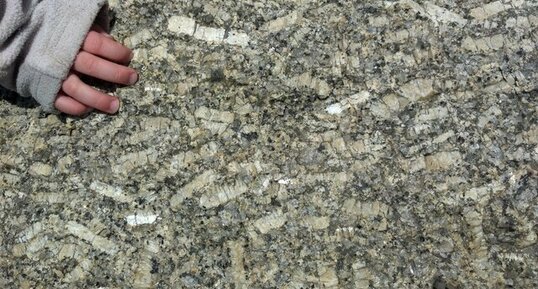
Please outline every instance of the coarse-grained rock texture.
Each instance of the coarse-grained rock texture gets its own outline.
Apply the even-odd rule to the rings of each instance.
[[[116,15],[112,34],[136,51],[132,65],[142,73],[138,85],[113,90],[122,100],[122,110],[115,116],[94,113],[83,119],[44,114],[31,103],[3,90],[0,111],[0,288],[483,288],[538,288],[538,119],[538,4],[537,0],[459,1],[366,1],[324,0],[223,1],[115,0],[110,3]]]

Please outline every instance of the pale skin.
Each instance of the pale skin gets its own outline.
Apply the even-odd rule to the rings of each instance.
[[[105,113],[112,114],[116,113],[119,109],[120,103],[118,98],[99,91],[83,82],[78,75],[87,75],[105,81],[122,85],[134,85],[138,79],[138,74],[133,68],[126,67],[134,55],[131,50],[116,41],[100,27],[94,26],[87,35],[81,49],[76,57],[72,68],[69,74],[62,84],[61,91],[59,92],[54,104],[55,108],[61,112],[75,116],[83,116],[95,109]]]

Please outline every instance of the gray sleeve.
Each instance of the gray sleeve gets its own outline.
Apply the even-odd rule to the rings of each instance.
[[[108,24],[106,18],[106,0],[0,0],[0,85],[17,92],[22,96],[35,98],[46,111],[54,111],[53,103],[64,79],[65,79],[80,48],[86,35],[94,21],[101,21],[101,25],[108,30]]]

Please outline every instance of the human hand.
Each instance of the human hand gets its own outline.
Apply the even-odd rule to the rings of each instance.
[[[113,83],[127,85],[133,85],[138,79],[138,73],[133,69],[127,66],[133,56],[132,51],[128,48],[117,42],[100,27],[94,26],[87,35],[85,39],[81,50],[76,57],[73,67],[68,76],[64,81],[60,92],[59,92],[54,104],[56,109],[67,114],[78,116],[84,115],[95,109],[108,113],[113,114],[119,110],[119,98],[101,92],[84,83],[76,74],[82,74]]]

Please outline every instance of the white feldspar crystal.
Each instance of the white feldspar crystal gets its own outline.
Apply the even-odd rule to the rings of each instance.
[[[370,110],[375,117],[382,119],[389,119],[391,116],[389,108],[387,105],[381,102],[375,102],[370,106]]]
[[[211,185],[217,178],[216,172],[213,170],[207,170],[197,176],[190,182],[181,188],[178,193],[173,196],[170,201],[171,208],[178,208],[183,202],[187,198],[192,197],[193,193],[201,190],[205,187]]]
[[[26,254],[29,256],[33,256],[37,253],[44,249],[46,245],[51,243],[47,235],[43,235],[35,238],[27,244],[26,249]]]
[[[198,39],[207,41],[212,42],[219,42],[223,40],[225,35],[225,30],[221,28],[214,28],[210,27],[198,26],[194,34],[194,37]]]
[[[413,173],[422,170],[426,168],[425,158],[423,156],[419,156],[419,157],[408,159],[403,161],[402,166],[403,169],[410,173]]]
[[[231,123],[234,121],[235,117],[234,113],[226,111],[221,111],[204,107],[200,107],[195,110],[194,114],[196,118],[200,118],[205,120],[226,123]]]
[[[415,119],[419,122],[426,122],[438,119],[442,119],[447,117],[449,114],[448,108],[439,106],[438,107],[434,107],[424,111],[421,111]]]
[[[168,25],[168,29],[173,32],[181,34],[184,34],[193,35],[196,27],[196,23],[195,20],[187,17],[179,16],[174,16],[169,19]]]
[[[506,10],[505,5],[500,2],[502,1],[495,1],[479,7],[470,10],[470,15],[477,20],[484,20],[501,12],[505,10]]]
[[[408,7],[428,18],[433,22],[437,24],[438,22],[449,23],[455,23],[459,24],[463,26],[467,24],[467,20],[460,15],[453,12],[445,8],[438,6],[434,4],[430,1],[425,2],[425,4],[421,6],[420,4],[414,1],[410,0],[401,0],[400,2],[403,6]]]
[[[451,130],[438,136],[431,142],[435,144],[446,142],[444,141],[446,141],[450,138],[454,136],[455,135],[454,131]]]
[[[302,18],[302,14],[301,13],[297,11],[293,11],[293,12],[287,15],[273,20],[268,22],[261,27],[261,30],[266,31],[270,33],[274,33],[286,28],[294,25],[300,22]]]
[[[456,151],[452,151],[450,152],[439,152],[435,154],[431,155],[425,157],[426,169],[430,171],[439,171],[449,169],[455,166],[462,160],[462,154]]]
[[[370,281],[372,278],[372,274],[369,268],[365,262],[361,261],[358,261],[352,265],[352,267],[354,279],[355,288],[359,289],[363,289],[370,288],[369,286]]]
[[[153,37],[152,32],[148,29],[146,28],[141,30],[133,35],[127,38],[125,41],[127,45],[132,48],[138,46],[138,45],[147,41]]]
[[[381,17],[370,17],[368,18],[368,22],[371,26],[376,27],[382,27],[390,24],[388,18],[383,16],[379,16]]]
[[[134,265],[136,269],[132,273],[131,278],[133,281],[133,288],[151,288],[155,284],[154,277],[151,272],[152,272],[152,259],[150,254],[146,252],[140,252],[137,257],[137,261]]]
[[[126,195],[121,188],[112,186],[109,185],[98,181],[93,181],[90,186],[90,190],[91,190],[107,197],[109,197],[115,200],[115,201],[129,203],[127,202],[132,202],[133,200],[130,196]]]
[[[297,88],[306,87],[312,89],[322,96],[327,96],[331,92],[331,88],[327,82],[321,79],[312,76],[310,72],[305,72],[305,73],[295,76],[288,81],[288,85],[292,87],[299,87]]]
[[[112,255],[118,251],[117,245],[113,242],[107,239],[96,234],[84,225],[71,221],[67,223],[66,228],[67,232],[79,238],[88,242],[95,248],[102,251]]]
[[[32,239],[39,234],[44,231],[45,227],[45,225],[41,222],[36,222],[26,229],[20,233],[17,239],[18,242],[21,243],[26,242]]]
[[[429,79],[415,79],[405,84],[401,87],[401,91],[403,96],[411,101],[416,101],[430,96],[434,94],[433,84],[433,80]]]
[[[244,262],[244,244],[240,241],[230,241],[228,244],[229,249],[229,253],[231,261],[231,274],[234,282],[237,288],[248,288],[248,283],[246,277]]]
[[[425,3],[426,14],[427,13],[430,19],[435,22],[451,23],[455,23],[459,24],[463,26],[467,24],[467,20],[461,16],[447,9],[433,4],[433,3],[429,1]]]
[[[371,94],[367,91],[361,91],[361,92],[351,95],[347,100],[348,103],[352,105],[357,105],[366,103],[371,97]]]
[[[247,46],[250,38],[247,34],[237,31],[230,31],[226,35],[226,30],[222,28],[209,27],[200,25],[198,25],[194,19],[182,16],[172,16],[168,22],[168,30],[178,34],[185,34],[193,37],[197,39],[209,42],[221,43],[223,42],[227,44],[241,46]]]
[[[281,212],[283,211],[276,211],[267,216],[263,217],[259,219],[254,222],[254,226],[263,234],[265,234],[271,230],[283,226],[287,219],[286,215]]]
[[[478,51],[481,52],[485,52],[496,51],[500,49],[507,44],[514,44],[513,40],[507,39],[501,34],[495,34],[497,35],[487,36],[482,38],[474,39],[468,36],[463,40],[462,44],[462,48],[474,52]],[[524,42],[518,43],[518,46],[524,48],[520,45]]]
[[[330,224],[330,220],[329,217],[324,216],[320,217],[314,216],[308,216],[304,218],[302,222],[304,226],[308,227],[314,230],[320,230],[328,228]]]
[[[93,262],[87,259],[85,259],[80,261],[76,267],[70,272],[69,272],[64,276],[63,281],[68,283],[72,283],[80,280],[86,277],[93,265]]]
[[[330,104],[326,109],[327,113],[331,114],[332,115],[337,115],[342,113],[344,109],[340,103]]]
[[[31,166],[29,170],[30,175],[37,176],[49,176],[52,174],[53,170],[53,169],[50,165],[38,162],[32,165]]]
[[[200,197],[200,205],[203,207],[210,208],[218,206],[236,198],[241,195],[247,192],[248,188],[246,184],[238,180],[234,185],[230,186],[227,185],[215,187],[211,192],[205,194]]]
[[[116,160],[116,164],[112,167],[113,173],[120,175],[125,176],[134,170],[142,167],[146,167],[148,164],[152,164],[156,162],[158,157],[158,153],[156,149],[152,147],[146,150],[128,153],[120,157]],[[143,139],[147,137],[144,135],[145,131],[135,135]]]
[[[323,267],[318,270],[319,280],[319,281],[322,285],[322,288],[337,288],[337,287],[339,283],[338,276],[334,267]]]
[[[151,224],[155,222],[158,218],[158,215],[154,214],[146,213],[139,213],[135,214],[126,216],[126,220],[129,226],[134,226],[146,224]]]
[[[245,33],[241,33],[233,31],[231,31],[228,36],[225,40],[225,42],[231,45],[246,46],[247,46],[249,41],[250,41],[250,37]]]

